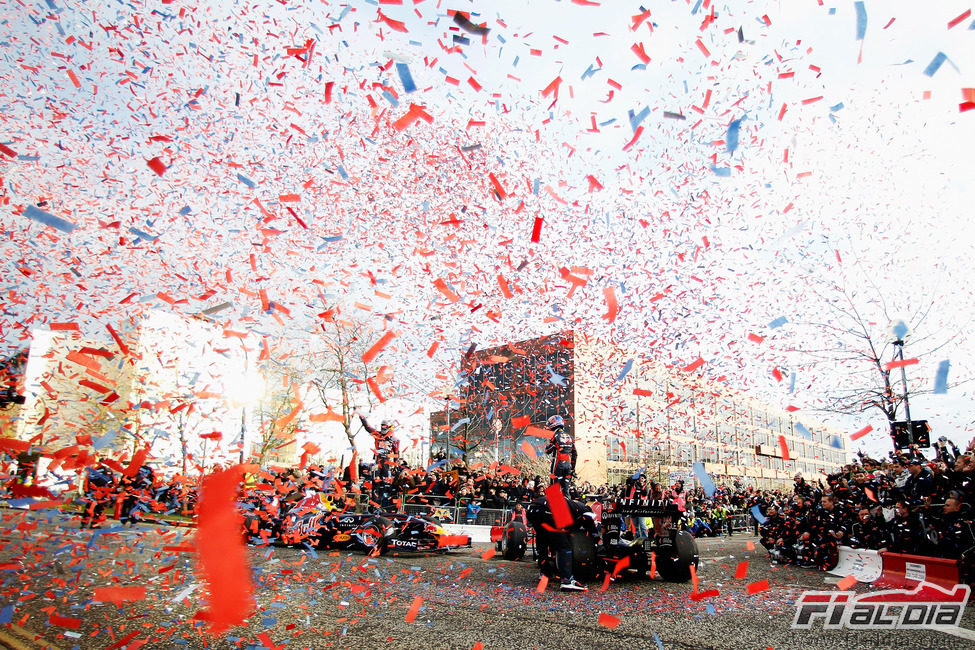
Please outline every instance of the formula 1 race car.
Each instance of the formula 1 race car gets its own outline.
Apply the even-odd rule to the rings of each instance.
[[[565,531],[572,547],[572,574],[579,580],[590,581],[609,574],[618,577],[644,578],[651,567],[666,582],[685,582],[691,579],[691,566],[698,566],[699,556],[695,540],[689,533],[677,529],[672,523],[682,515],[673,504],[665,501],[643,499],[620,499],[603,512],[601,524],[597,527],[578,527]],[[645,516],[660,518],[661,530],[652,540],[630,540],[623,536],[623,516]],[[540,569],[551,578],[556,568],[550,558],[542,558]],[[549,505],[543,498],[533,502],[534,510],[545,518]],[[509,523],[502,531],[498,543],[504,542],[515,528]],[[534,527],[536,536],[545,534],[544,522]],[[519,536],[515,534],[513,538],[508,540],[509,548]],[[530,518],[533,508],[529,506]],[[652,552],[653,562],[649,559]]]
[[[529,544],[534,545],[534,531],[522,521],[514,520],[502,526],[492,526],[490,530],[490,539],[496,545],[496,549],[503,559],[516,562],[522,558]]]
[[[383,554],[390,550],[400,550],[420,552],[447,551],[453,548],[472,546],[468,535],[452,535],[435,522],[419,517],[402,513],[370,513],[361,514],[345,512],[326,494],[316,493],[305,497],[277,518],[261,518],[255,513],[245,518],[245,532],[252,536],[285,545],[306,545],[314,548],[363,550],[368,553]],[[260,534],[263,529],[269,533]]]

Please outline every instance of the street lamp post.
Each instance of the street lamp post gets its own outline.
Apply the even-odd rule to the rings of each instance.
[[[893,338],[892,343],[897,349],[897,354],[900,364],[903,392],[907,433],[909,444],[913,445],[915,442],[912,428],[905,369],[903,349],[905,340],[910,333],[910,329],[904,320],[899,320],[892,323],[890,330]]]

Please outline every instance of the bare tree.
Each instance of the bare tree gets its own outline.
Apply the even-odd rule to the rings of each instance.
[[[885,297],[877,286],[868,282],[868,286],[858,291],[839,287],[813,288],[817,306],[821,306],[823,318],[805,324],[816,329],[821,334],[815,339],[824,342],[821,347],[809,347],[810,338],[803,339],[803,347],[798,348],[805,367],[840,366],[844,371],[845,382],[832,388],[825,404],[817,411],[854,416],[870,409],[880,410],[889,423],[900,419],[905,398],[903,388],[897,386],[897,377],[890,374],[899,367],[895,362],[894,341],[889,327],[895,317]],[[921,307],[906,315],[905,323],[915,334],[900,343],[910,350],[910,357],[919,359],[933,356],[960,338],[961,330],[945,333],[930,327],[930,316],[939,302],[932,299]],[[933,386],[923,387],[916,383],[907,393],[909,398],[934,392]],[[970,380],[963,379],[950,385],[957,386]]]
[[[356,435],[361,429],[355,418],[360,409],[371,411],[379,400],[385,371],[383,367],[367,357],[367,352],[377,337],[374,332],[363,323],[343,317],[338,307],[332,307],[324,312],[319,337],[321,348],[303,355],[293,355],[285,360],[304,374],[325,408],[341,417],[340,422],[350,447],[354,450],[356,446]]]

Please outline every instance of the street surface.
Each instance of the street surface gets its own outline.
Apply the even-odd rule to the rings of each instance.
[[[192,529],[146,526],[122,530],[80,531],[76,520],[54,511],[1,510],[0,519],[0,624],[0,643],[11,648],[324,648],[494,648],[634,648],[758,650],[859,648],[944,649],[975,647],[975,614],[969,606],[960,631],[951,634],[935,631],[864,632],[845,630],[791,630],[795,601],[803,590],[835,589],[835,578],[814,571],[771,566],[752,536],[700,539],[699,593],[717,589],[717,595],[692,601],[692,585],[650,581],[614,583],[603,592],[597,584],[587,593],[537,592],[538,573],[531,561],[507,562],[488,557],[493,547],[485,545],[441,555],[392,554],[368,560],[363,554],[280,548],[251,548],[257,608],[246,624],[220,639],[206,636],[203,621],[193,619],[204,605],[194,569]],[[119,604],[92,602],[97,587],[146,586],[145,599]],[[749,596],[746,586],[767,579],[770,587]],[[748,561],[746,578],[734,579],[741,561]],[[419,605],[414,622],[407,622],[407,612]]]

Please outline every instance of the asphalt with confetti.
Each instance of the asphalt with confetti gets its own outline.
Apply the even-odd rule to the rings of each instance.
[[[38,638],[26,647],[89,648],[187,647],[294,648],[346,647],[445,648],[514,648],[617,647],[623,644],[654,648],[887,648],[970,648],[972,639],[935,631],[861,632],[790,629],[796,599],[804,590],[835,589],[836,579],[817,572],[787,567],[771,567],[753,536],[700,540],[699,594],[716,593],[694,600],[692,585],[647,581],[619,582],[578,595],[538,589],[538,573],[531,561],[507,562],[495,558],[489,545],[434,555],[394,554],[369,559],[361,554],[274,547],[249,549],[257,607],[245,624],[222,637],[210,637],[198,613],[204,608],[203,592],[194,577],[193,529],[141,526],[131,529],[79,530],[76,521],[54,511],[28,512],[4,510],[0,552],[3,592],[0,599],[1,640]],[[975,616],[968,610],[961,628],[975,629]]]

